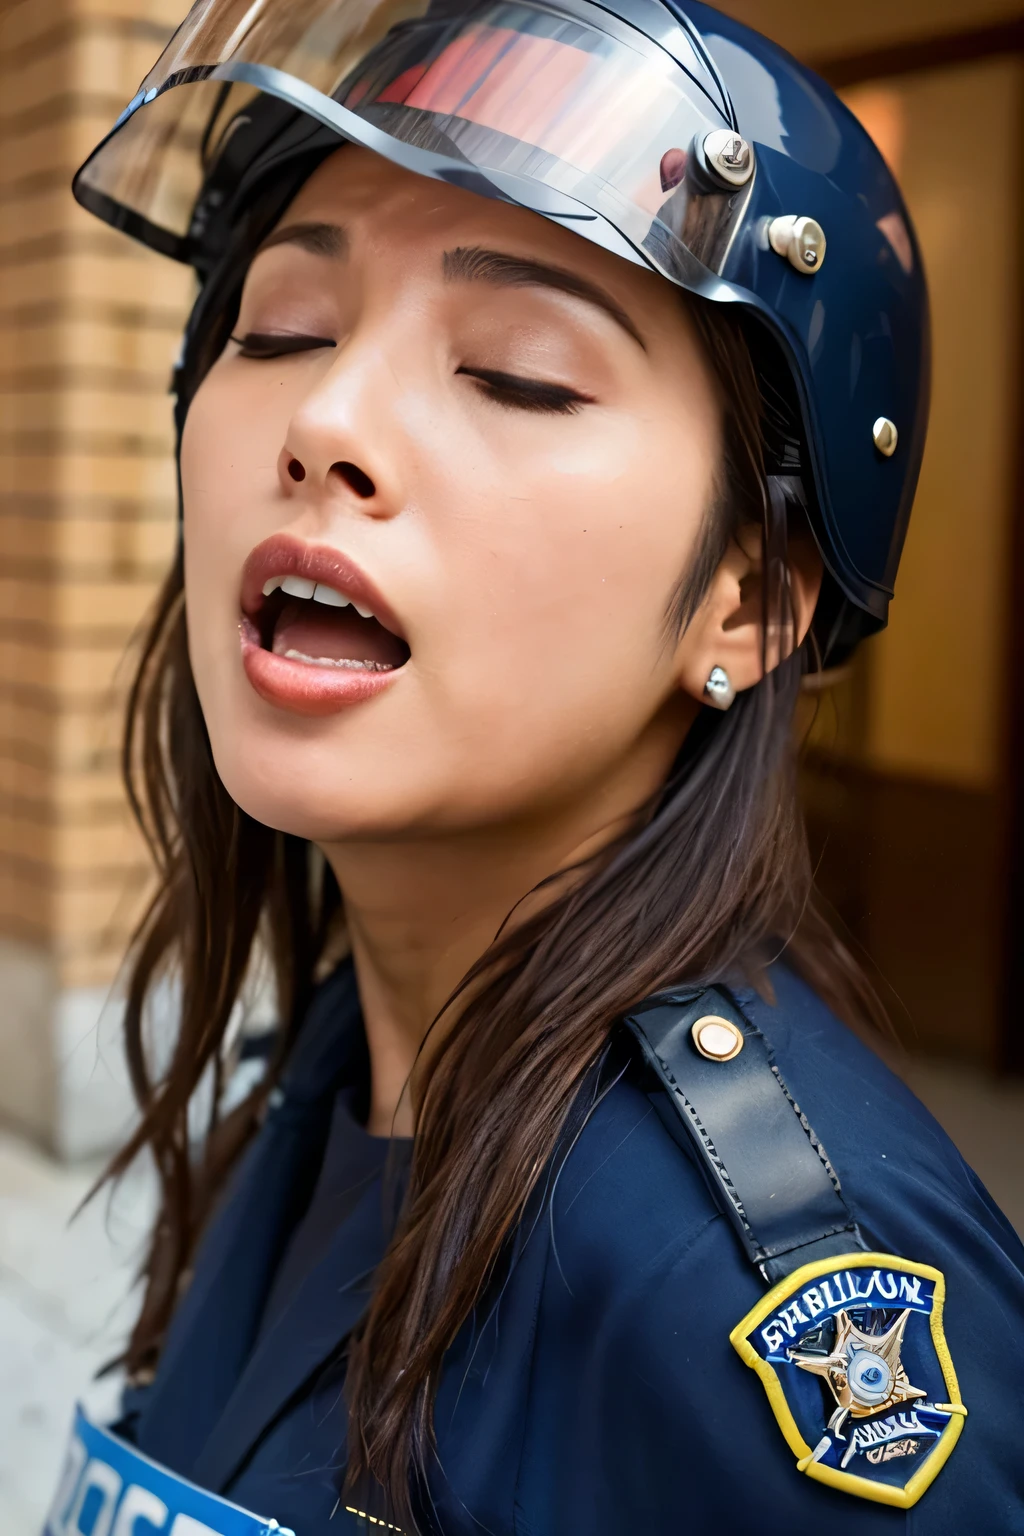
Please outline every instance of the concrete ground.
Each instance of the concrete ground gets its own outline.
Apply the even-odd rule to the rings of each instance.
[[[71,1217],[89,1189],[98,1169],[59,1166],[19,1139],[0,1133],[0,1533],[4,1536],[37,1536],[57,1478],[75,1400],[80,1399],[102,1416],[116,1403],[117,1381],[94,1382],[95,1373],[118,1352],[131,1319],[130,1290],[153,1200],[143,1178],[135,1175],[114,1201],[99,1197],[72,1222]]]
[[[95,1383],[95,1372],[117,1352],[131,1318],[131,1286],[152,1204],[152,1192],[144,1175],[132,1176],[113,1200],[97,1199],[71,1224],[70,1217],[85,1195],[97,1170],[60,1167],[20,1141],[0,1133],[0,1536],[38,1536],[59,1466],[73,1403],[79,1397],[100,1416],[116,1401],[117,1378]],[[1001,1086],[961,1067],[920,1062],[911,1073],[912,1086],[947,1129],[1020,1232],[1024,1235],[1024,1085]]]

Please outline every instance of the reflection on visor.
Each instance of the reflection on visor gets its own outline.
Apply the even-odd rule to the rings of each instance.
[[[584,51],[553,39],[520,35],[506,27],[477,25],[447,45],[433,63],[414,65],[377,96],[377,101],[398,103],[419,109],[458,116],[536,142],[536,135],[567,110],[587,68],[588,56]]]
[[[694,108],[680,93],[678,83],[599,35],[569,23],[562,23],[557,37],[518,32],[507,26],[477,24],[458,35],[432,61],[408,66],[389,83],[375,91],[365,76],[340,99],[351,109],[391,103],[476,124],[538,148],[584,172],[600,175],[652,216],[664,200],[660,166],[665,153],[684,153],[695,128]]]
[[[558,0],[558,10],[538,0],[480,0],[457,15],[404,0],[200,0],[145,83],[118,129],[82,169],[75,190],[88,207],[181,259],[190,259],[189,233],[200,239],[215,203],[207,195],[201,220],[192,217],[203,182],[216,183],[220,156],[231,153],[238,128],[259,116],[253,93],[260,90],[293,105],[347,138],[422,174],[488,191],[548,212],[552,193],[571,200],[614,231],[619,248],[591,222],[589,237],[629,252],[677,281],[694,284],[694,256],[709,272],[720,272],[750,191],[711,186],[695,169],[690,146],[726,123],[717,81],[700,78],[701,62],[691,51],[688,64],[614,15],[584,0]],[[216,197],[231,200],[230,178]]]

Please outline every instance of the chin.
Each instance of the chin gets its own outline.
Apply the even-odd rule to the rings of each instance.
[[[351,842],[389,842],[480,832],[513,823],[547,805],[550,795],[527,775],[487,774],[495,761],[463,751],[453,756],[442,743],[412,732],[403,742],[350,732],[344,742],[317,737],[316,727],[327,723],[312,721],[306,741],[275,731],[211,731],[214,760],[219,777],[233,800],[246,814],[267,827],[323,845]],[[498,753],[499,764],[510,755]]]
[[[262,739],[244,733],[229,741],[213,741],[214,766],[229,795],[249,817],[275,830],[318,843],[393,837],[412,825],[422,811],[416,785],[401,781],[394,773],[394,754],[387,754],[390,762],[373,753],[325,752],[321,744]]]
[[[334,795],[328,801],[322,793],[303,793],[303,785],[273,786],[252,782],[251,776],[241,775],[233,784],[224,779],[228,792],[245,813],[267,827],[321,845],[336,843],[390,841],[410,830],[410,819],[395,808],[394,802],[385,805],[378,796],[371,799],[353,783],[350,795]]]

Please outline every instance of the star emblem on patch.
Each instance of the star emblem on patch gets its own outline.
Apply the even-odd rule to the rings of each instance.
[[[910,1508],[932,1483],[953,1449],[966,1416],[942,1326],[945,1281],[939,1270],[889,1255],[857,1253],[804,1266],[778,1284],[729,1336],[741,1357],[759,1375],[783,1435],[797,1457],[797,1470],[844,1491],[897,1507]]]

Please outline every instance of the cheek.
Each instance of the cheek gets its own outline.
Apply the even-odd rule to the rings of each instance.
[[[222,624],[224,606],[236,613],[241,566],[249,551],[270,529],[261,527],[258,512],[267,507],[267,488],[276,486],[276,463],[288,416],[283,401],[262,392],[239,392],[238,383],[220,380],[215,368],[192,401],[181,441],[181,499],[184,516],[184,559],[191,625],[200,632]]]
[[[196,684],[205,710],[213,687],[231,675],[238,657],[237,614],[242,563],[255,542],[270,530],[259,527],[259,508],[266,505],[268,474],[274,478],[281,429],[272,406],[258,397],[239,400],[237,387],[226,388],[214,369],[191,403],[182,438],[181,459],[185,584],[190,653]]]
[[[673,656],[664,639],[663,622],[673,589],[688,563],[709,493],[710,463],[698,445],[679,462],[680,434],[637,417],[595,412],[593,422],[573,421],[569,432],[550,432],[550,448],[502,458],[490,475],[491,492],[447,546],[445,587],[452,614],[463,613],[462,621],[434,627],[444,647],[459,650],[437,674],[467,683],[482,734],[514,742],[510,750],[541,751],[543,741],[574,747],[603,733],[618,742],[641,729],[674,687]]]
[[[561,445],[540,463],[527,458],[505,500],[505,511],[496,528],[497,556],[489,580],[496,610],[521,639],[543,646],[558,634],[562,651],[619,649],[625,637],[632,652],[643,648],[649,665],[656,660],[654,644],[672,588],[688,559],[706,496],[699,462],[688,475],[651,444],[657,440],[645,424],[628,417],[623,421],[597,422],[584,439]],[[529,632],[523,633],[522,619],[530,619]]]
[[[241,388],[237,381],[220,379],[216,367],[193,399],[186,419],[181,446],[181,472],[186,536],[198,543],[206,541],[213,543],[227,536],[253,506],[257,488],[265,499],[269,474],[272,483],[276,475],[277,456],[287,421],[286,401],[270,391]]]

